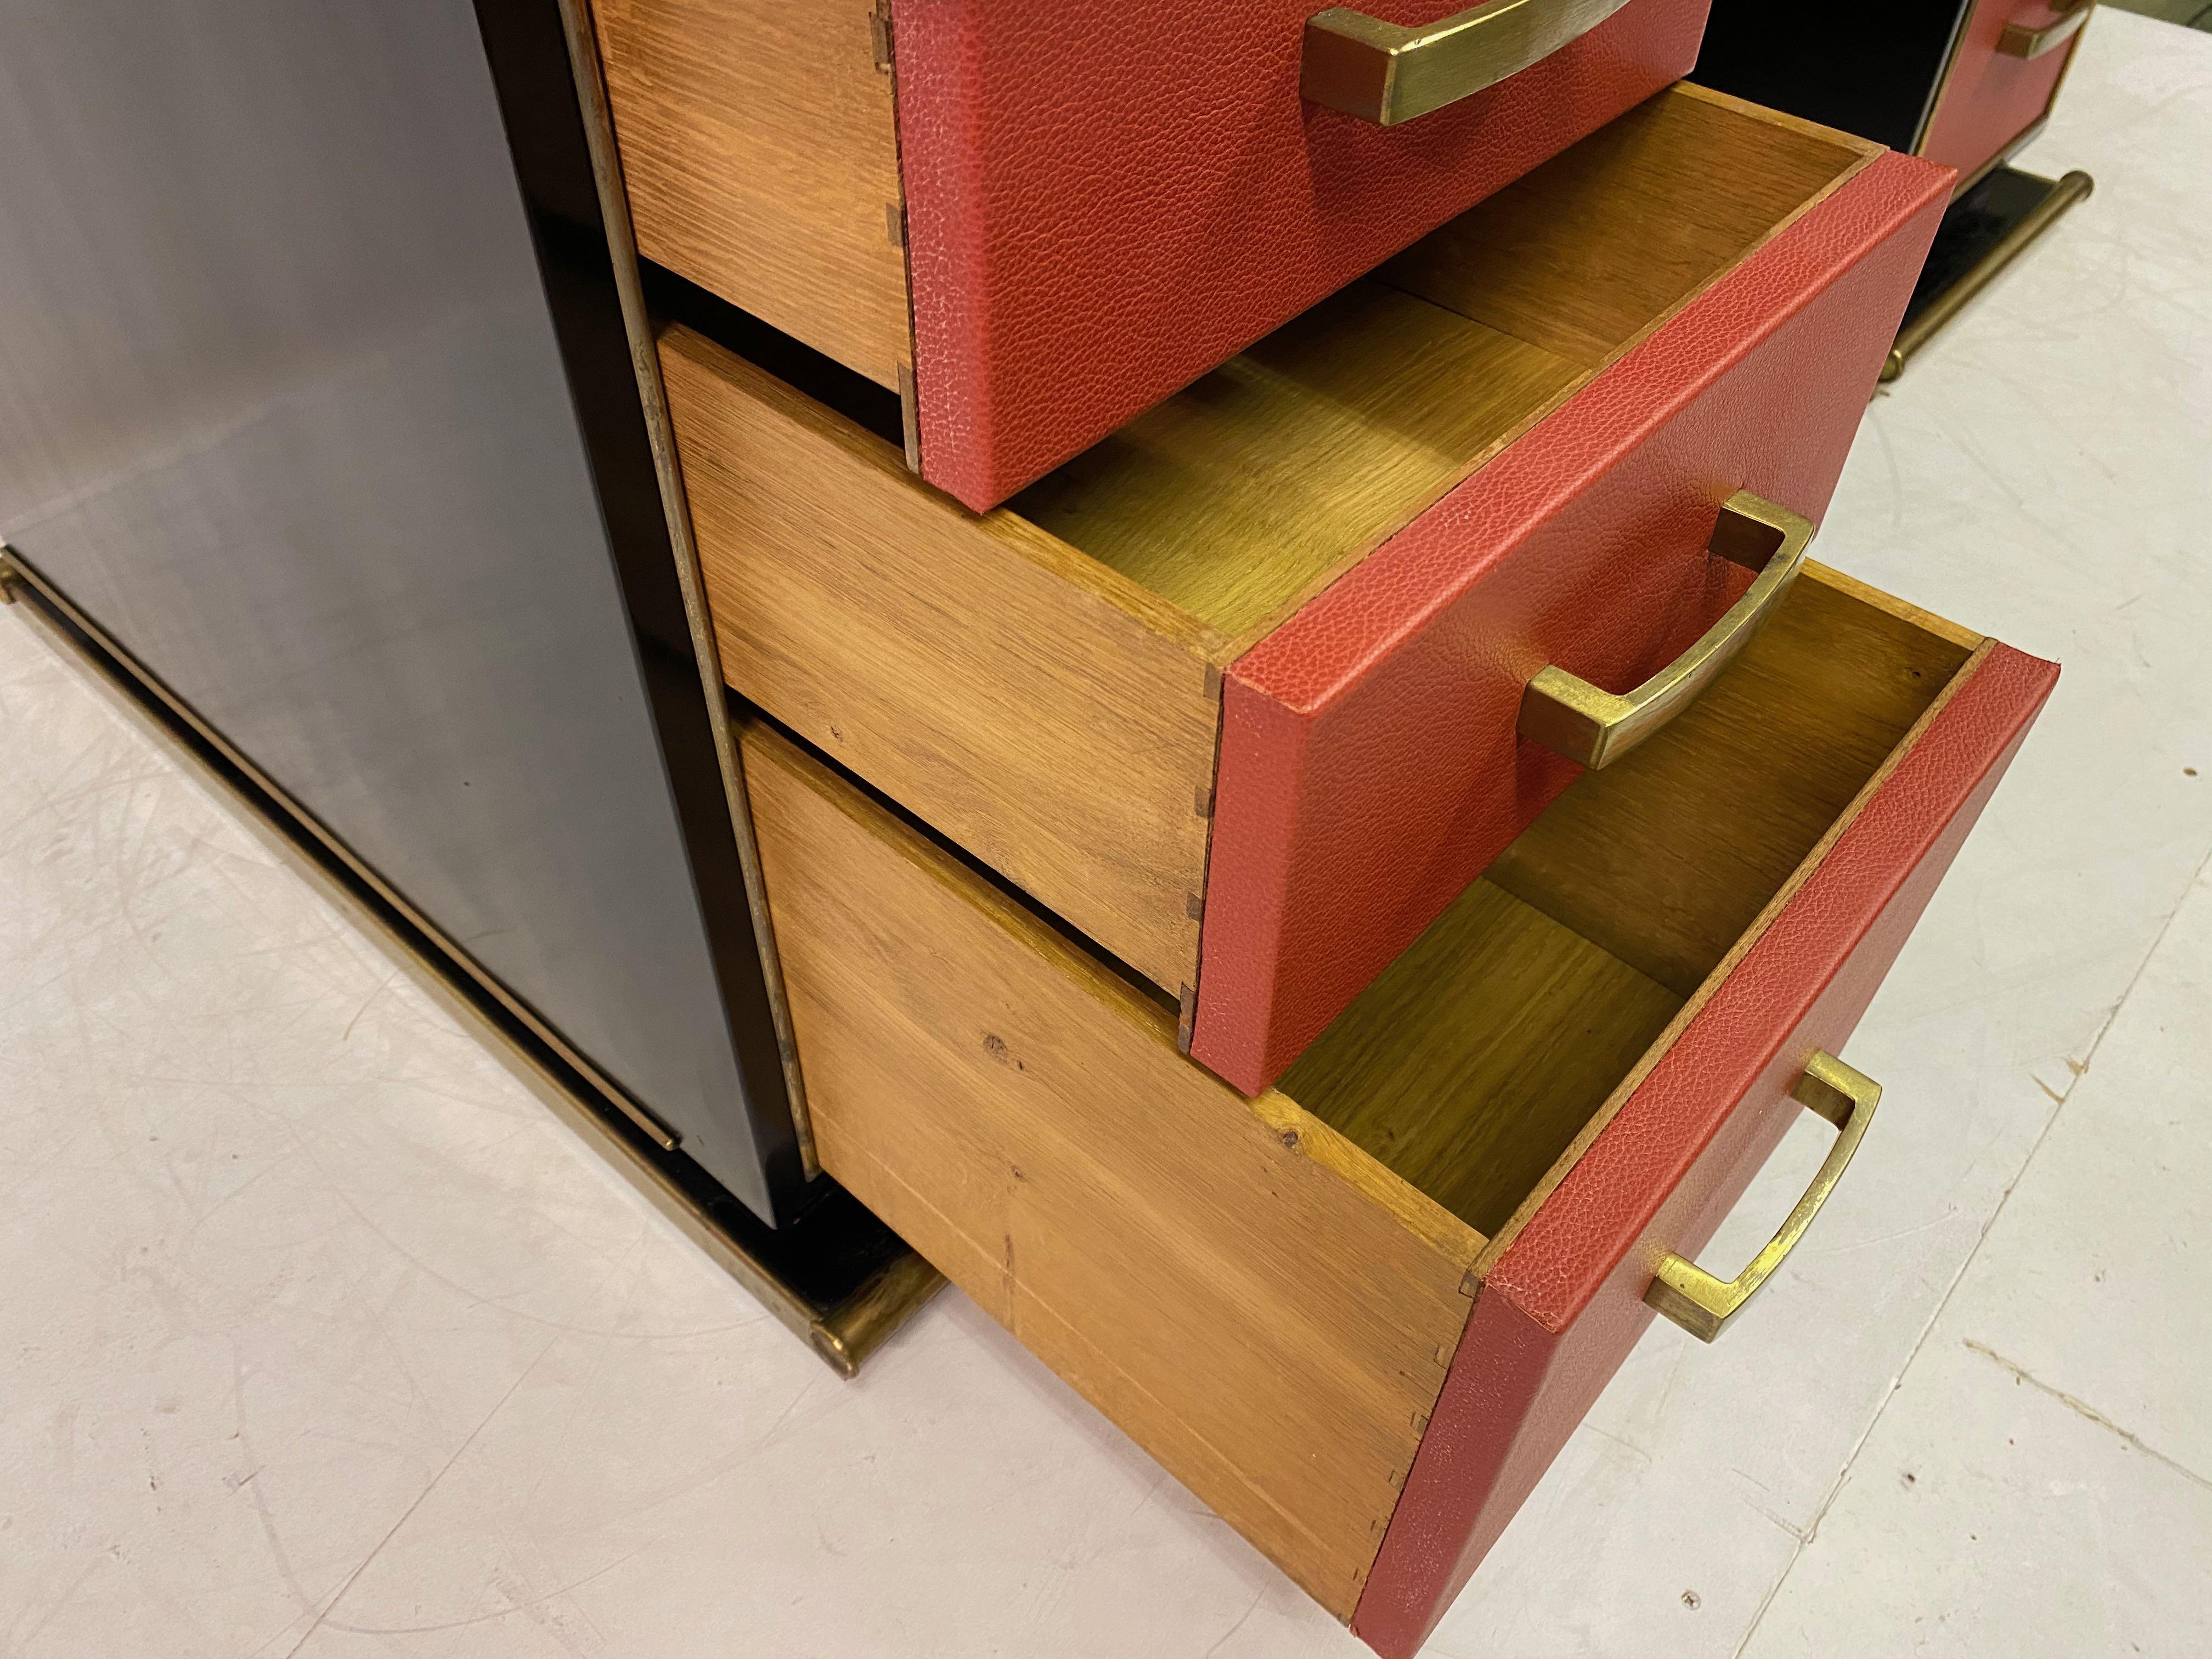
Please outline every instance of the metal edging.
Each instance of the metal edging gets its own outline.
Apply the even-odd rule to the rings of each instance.
[[[1925,101],[1909,149],[1911,155],[1922,155],[1936,115],[1949,86],[1978,0],[1961,0],[1940,73]]]
[[[1902,329],[1880,373],[1882,383],[1893,382],[1902,374],[1909,361],[2031,245],[2072,207],[2092,194],[2095,183],[2088,173],[2074,169],[2051,184],[2049,192],[1979,260]]]
[[[899,199],[886,204],[889,227],[899,252],[902,287],[905,309],[905,354],[896,368],[903,459],[908,472],[924,477],[918,372],[917,317],[915,301],[911,225],[905,196],[903,140],[896,118],[898,76],[896,29],[890,0],[875,0],[870,16],[877,70],[890,80],[893,112],[892,133]],[[576,0],[576,3],[589,4],[591,0]]]
[[[10,549],[0,544],[0,602],[22,605],[46,635],[91,670],[126,714],[235,805],[256,836],[384,951],[442,1009],[476,1035],[513,1074],[664,1216],[846,1379],[945,1283],[940,1274],[911,1250],[890,1256],[837,1302],[824,1307],[803,1295],[706,1205],[662,1153],[672,1149],[663,1131],[450,939],[386,884],[301,805],[257,769],[160,680]]]
[[[636,265],[622,230],[609,225],[608,202],[621,194],[580,89],[575,30],[589,28],[564,0],[473,0],[474,11],[594,489],[691,879],[738,1074],[739,1113],[756,1164],[747,1200],[772,1226],[798,1219],[821,1195],[790,1081],[795,1069],[786,1018],[781,1018],[758,872],[719,690],[719,663],[701,657],[703,617],[680,498],[672,507],[667,453],[653,424],[658,405],[641,384],[641,356]],[[580,72],[595,76],[595,51]]]
[[[621,310],[667,526],[672,553],[732,822],[802,1168],[808,1180],[821,1174],[752,823],[751,812],[711,617],[654,337],[640,276],[635,234],[589,0],[558,0]]]

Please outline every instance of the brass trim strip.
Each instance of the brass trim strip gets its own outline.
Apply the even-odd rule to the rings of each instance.
[[[0,546],[0,603],[33,595],[25,609],[47,637],[89,669],[120,711],[234,804],[249,830],[392,958],[441,1009],[478,1037],[507,1069],[682,1233],[847,1380],[946,1282],[912,1251],[882,1267],[842,1303],[820,1313],[705,1210],[590,1097],[580,1094],[500,1024],[459,983],[464,977],[491,997],[559,1060],[596,1088],[654,1145],[672,1151],[656,1123],[639,1118],[628,1100],[339,843],[295,801],[267,780],[145,669],[4,546]],[[445,959],[428,956],[319,860],[309,855],[269,817],[271,805],[289,817],[338,866],[437,946]],[[138,702],[121,682],[127,677],[267,797],[256,800]],[[93,641],[91,649],[70,628]]]
[[[1879,377],[1884,383],[1896,380],[1909,361],[2033,242],[2071,208],[2094,193],[2094,180],[2087,173],[2074,169],[2051,183],[2050,192],[1990,250],[1988,253],[1902,329]]]
[[[1965,0],[1959,7],[1956,21],[1940,75],[1922,112],[1920,119],[1910,148],[1911,155],[1923,155],[1936,116],[1949,89],[1959,59],[1978,0]]]
[[[904,198],[903,142],[896,116],[899,92],[895,22],[890,0],[876,0],[875,26],[879,31],[878,69],[890,76],[894,117],[892,123],[895,159],[901,192],[900,200],[891,205],[897,217],[902,289],[906,312],[906,350],[896,365],[896,387],[900,401],[902,436],[906,469],[917,477],[924,476],[917,365],[919,362],[911,223]]]
[[[678,571],[678,581],[738,848],[803,1171],[810,1181],[821,1174],[742,767],[728,707],[729,695],[721,668],[654,338],[640,278],[635,236],[588,0],[559,0],[622,311]]]

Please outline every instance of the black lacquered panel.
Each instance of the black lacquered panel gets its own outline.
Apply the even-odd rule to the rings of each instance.
[[[0,25],[0,536],[599,1068],[681,1134],[684,1152],[761,1214],[790,1211],[802,1185],[732,836],[682,614],[555,0],[438,0],[328,7],[286,0],[9,0]]]
[[[1770,0],[1715,0],[1693,82],[1909,152],[1913,152],[1972,0],[1868,0],[1868,3],[1829,9]]]

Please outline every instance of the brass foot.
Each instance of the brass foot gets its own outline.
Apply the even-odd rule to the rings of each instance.
[[[0,596],[14,604],[20,588],[31,619],[92,671],[173,754],[229,799],[259,839],[385,951],[416,986],[486,1044],[489,1052],[663,1215],[842,1376],[852,1378],[870,1356],[945,1285],[944,1278],[842,1190],[828,1191],[807,1215],[780,1230],[768,1228],[605,1091],[544,1036],[494,997],[460,949],[404,904],[310,815],[62,593],[0,547]]]
[[[1948,285],[1931,295],[1918,294],[1879,377],[1885,383],[1897,380],[1911,358],[2001,274],[2023,251],[2069,210],[2094,192],[2094,179],[2084,171],[2070,171],[2054,182],[2011,169],[2002,168],[1960,198],[1953,210],[1954,215],[1992,187],[2015,180],[2045,185],[2045,192]],[[1953,230],[1953,221],[1948,217],[1931,258],[1931,272],[1942,256],[1944,238]]]

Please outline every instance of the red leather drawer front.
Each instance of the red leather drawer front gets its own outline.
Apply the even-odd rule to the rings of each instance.
[[[1652,1316],[1643,1298],[1658,1258],[1668,1250],[1695,1258],[1800,1109],[1784,1098],[1814,1048],[1840,1052],[2057,680],[2057,667],[1997,645],[1980,661],[1807,880],[1490,1270],[1352,1622],[1355,1631],[1390,1659],[1414,1653],[1633,1346]]]
[[[1970,176],[2003,154],[2026,131],[2045,116],[2080,36],[2033,60],[2002,55],[1997,46],[2008,24],[2039,28],[2053,20],[2054,11],[2045,0],[1980,0],[1966,22],[1919,151],[1925,157]]]
[[[1548,662],[1616,690],[1632,687],[1686,648],[1749,579],[1703,553],[1721,501],[1745,488],[1816,520],[1826,506],[1949,192],[1948,172],[1893,153],[1858,173],[1238,660],[1228,674],[1192,1054],[1248,1093],[1267,1085],[1572,779],[1572,765],[1515,737],[1522,687]]]
[[[926,478],[979,511],[996,503],[1449,218],[1686,73],[1696,58],[1709,0],[1633,0],[1590,33],[1506,82],[1403,126],[1386,130],[1299,98],[1303,25],[1322,0],[895,0],[898,132],[906,204],[921,452]],[[1430,22],[1463,9],[1463,0],[1364,0],[1361,9],[1399,23]]]

